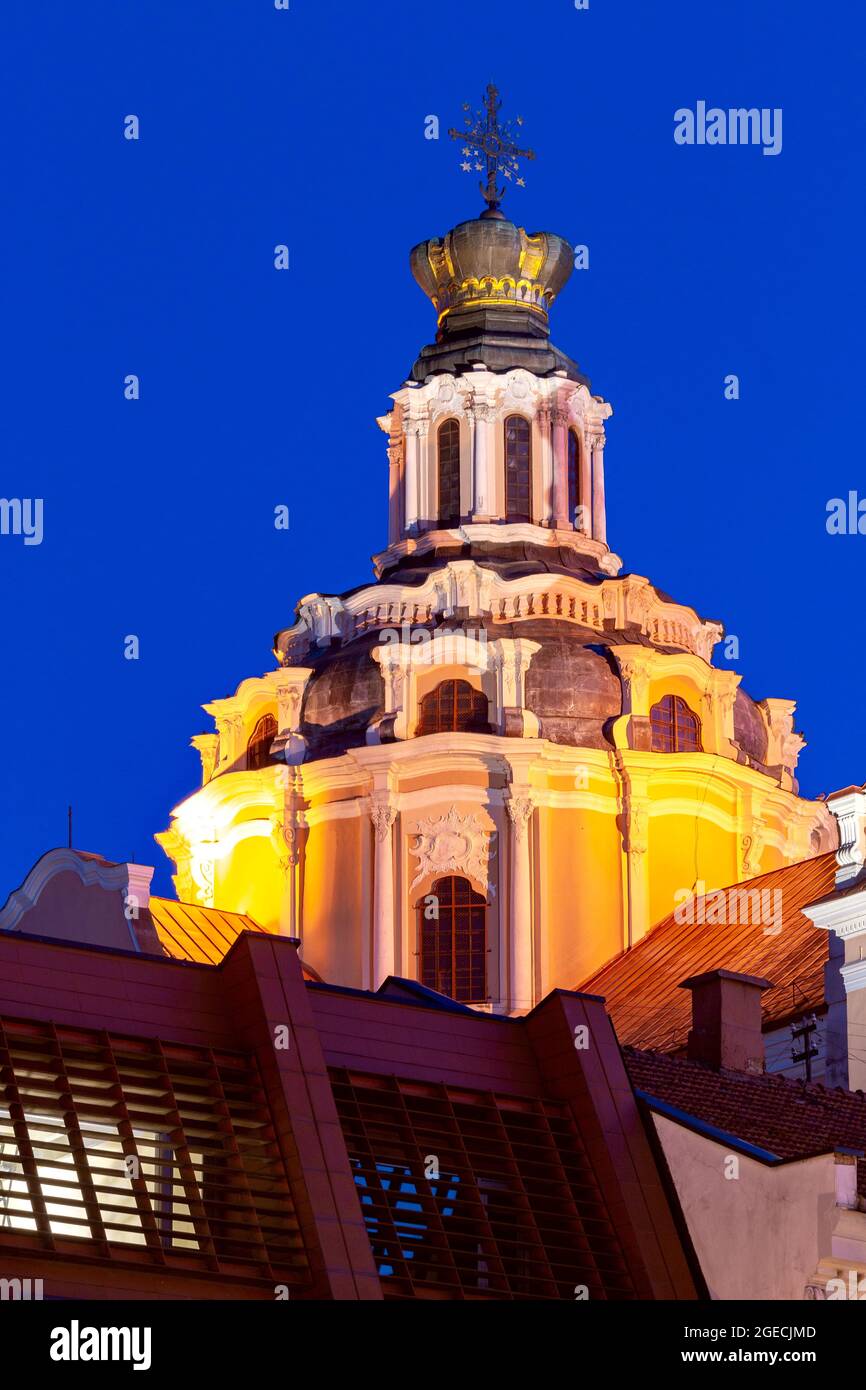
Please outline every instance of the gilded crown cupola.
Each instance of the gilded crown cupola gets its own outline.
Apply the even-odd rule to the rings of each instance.
[[[376,561],[380,575],[411,555],[480,555],[507,547],[513,558],[542,559],[616,575],[621,563],[607,548],[604,472],[605,423],[612,408],[592,391],[578,364],[550,341],[550,312],[573,270],[575,249],[563,238],[549,231],[529,232],[506,218],[500,206],[505,181],[519,182],[520,161],[535,157],[517,145],[508,126],[500,125],[497,91],[489,87],[484,110],[466,118],[466,130],[449,132],[460,143],[463,168],[487,173],[480,186],[486,206],[480,215],[416,246],[409,255],[412,274],[436,310],[436,339],[421,349],[406,383],[393,395],[394,409],[378,421],[389,438],[390,482],[389,547]]]

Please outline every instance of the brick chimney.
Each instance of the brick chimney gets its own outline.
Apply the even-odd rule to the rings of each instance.
[[[679,987],[692,990],[692,1027],[688,1035],[687,1054],[689,1059],[701,1062],[717,1070],[723,1068],[762,1075],[764,1068],[761,997],[762,991],[772,986],[768,980],[723,969],[716,969],[683,981]]]

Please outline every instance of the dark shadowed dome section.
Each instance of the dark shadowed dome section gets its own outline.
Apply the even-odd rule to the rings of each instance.
[[[626,642],[645,642],[638,632],[604,633],[553,618],[514,623],[483,623],[489,639],[519,637],[541,644],[526,673],[525,694],[527,708],[539,719],[539,737],[567,746],[610,749],[609,724],[623,713],[622,686],[612,648]],[[380,631],[370,631],[342,648],[321,650],[307,659],[314,670],[305,695],[301,730],[307,742],[307,760],[326,758],[365,744],[367,727],[384,714],[384,686],[379,665],[372,659],[371,650],[382,641]],[[747,692],[737,691],[734,712],[735,741],[750,760],[761,767],[766,763],[767,739],[763,716]],[[475,633],[477,626],[456,618],[444,626],[454,632],[465,628]]]
[[[734,733],[736,742],[750,758],[763,765],[766,761],[767,749],[767,735],[764,721],[754,702],[742,689],[736,691],[734,710]]]
[[[598,645],[598,634],[583,630],[551,633],[549,625],[527,624],[525,637],[544,643],[534,656],[526,677],[526,700],[528,708],[539,718],[541,736],[554,742],[576,746],[605,748],[610,745],[604,733],[605,723],[620,714],[622,707],[621,683],[613,668],[612,660]]]
[[[318,659],[317,668],[308,686],[303,708],[302,731],[308,742],[310,756],[314,758],[328,756],[347,747],[362,744],[367,725],[382,712],[384,707],[384,688],[379,668],[369,653],[379,638],[377,634],[353,644],[345,649]]]

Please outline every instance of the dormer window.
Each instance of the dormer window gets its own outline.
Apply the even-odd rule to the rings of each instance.
[[[438,519],[441,524],[447,526],[459,525],[461,509],[460,502],[460,435],[459,422],[455,419],[448,419],[440,426],[437,437],[438,455]]]
[[[277,733],[277,722],[273,715],[268,714],[259,719],[247,744],[247,756],[246,761],[248,770],[258,770],[267,766],[273,761],[270,755],[270,747]]]
[[[505,420],[505,464],[506,520],[528,522],[532,520],[532,482],[531,429],[529,421],[522,416],[512,415]]]
[[[486,733],[490,731],[489,703],[487,697],[465,680],[444,680],[421,699],[419,724],[416,731],[418,736],[442,732],[479,732]]]
[[[701,738],[701,725],[699,717],[688,705],[685,700],[677,696],[666,695],[650,709],[651,737],[652,750],[665,753],[702,751]]]

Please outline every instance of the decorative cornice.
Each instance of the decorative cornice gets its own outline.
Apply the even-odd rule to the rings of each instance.
[[[829,898],[802,908],[804,914],[819,928],[832,931],[843,940],[866,934],[866,882],[862,891]]]
[[[312,646],[339,636],[345,642],[367,631],[429,624],[439,617],[449,618],[459,607],[474,617],[510,624],[549,617],[602,631],[636,628],[654,644],[683,647],[685,657],[697,657],[707,664],[723,630],[720,624],[702,620],[693,609],[662,598],[646,578],[633,575],[592,584],[571,575],[545,572],[506,580],[495,571],[470,559],[446,562],[417,587],[390,581],[365,587],[344,598],[312,596],[299,606],[299,622],[277,635],[275,655],[286,667],[301,662]],[[714,670],[711,685],[716,689],[736,685],[736,673]],[[463,530],[497,532],[497,526],[469,526]],[[550,538],[564,533],[541,532]]]
[[[845,986],[846,996],[866,988],[866,959],[857,960],[840,966],[840,972]]]
[[[837,821],[839,836],[839,845],[836,856],[837,861],[836,884],[842,886],[858,876],[863,870],[866,863],[866,792],[861,788],[852,788],[827,798],[827,806]]]
[[[553,408],[564,412],[566,421],[580,432],[603,433],[604,422],[612,415],[612,407],[600,397],[591,395],[586,383],[567,378],[560,371],[542,377],[520,366],[502,374],[478,365],[471,374],[461,375],[437,372],[424,384],[410,383],[391,395],[396,409],[377,419],[380,428],[394,439],[402,433],[406,421],[426,409],[432,422],[449,415],[464,417],[471,410],[490,409],[495,420],[514,409],[533,418],[539,409]]]
[[[457,540],[464,544],[501,545],[516,543],[551,549],[566,547],[592,559],[604,574],[617,575],[622,567],[622,559],[610,551],[606,544],[574,529],[554,529],[529,522],[513,523],[468,521],[458,527],[429,529],[417,536],[405,536],[372,557],[375,571],[378,578],[402,560],[412,556],[423,556]]]

